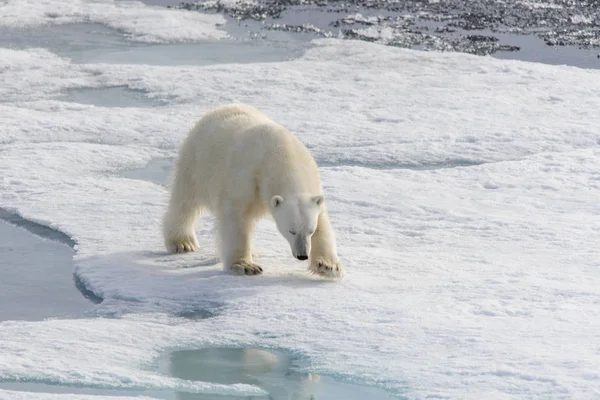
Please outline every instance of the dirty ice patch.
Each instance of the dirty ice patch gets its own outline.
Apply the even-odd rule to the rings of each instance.
[[[145,317],[139,315],[131,318],[109,319],[47,320],[34,323],[18,321],[8,321],[0,323],[0,380],[23,381],[50,384],[111,389],[161,390],[165,389],[186,392],[244,396],[263,395],[263,391],[256,387],[244,384],[227,385],[181,379],[162,375],[153,364],[164,350],[192,344],[199,345],[203,344],[185,324],[178,326],[170,319],[156,315]]]
[[[200,13],[149,6],[137,1],[89,0],[9,0],[0,4],[0,26],[23,28],[44,24],[54,24],[77,23],[85,22],[102,24],[124,32],[130,40],[145,42],[175,42],[222,39],[229,36],[216,26],[225,22],[224,16],[216,15],[209,15]]]

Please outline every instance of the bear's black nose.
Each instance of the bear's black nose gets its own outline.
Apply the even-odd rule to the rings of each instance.
[[[308,259],[308,256],[304,255],[299,255],[298,254],[297,259],[303,261]]]

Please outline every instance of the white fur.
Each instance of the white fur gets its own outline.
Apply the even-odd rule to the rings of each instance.
[[[251,234],[257,219],[267,214],[272,215],[280,232],[289,242],[293,256],[301,259],[308,255],[310,272],[327,277],[341,277],[342,271],[337,254],[335,240],[324,203],[319,172],[316,163],[304,145],[286,129],[255,108],[247,105],[232,104],[219,107],[206,113],[194,126],[183,143],[177,160],[168,209],[163,221],[163,234],[168,252],[184,252],[198,250],[198,244],[194,229],[196,221],[203,211],[208,211],[216,217],[220,254],[225,269],[242,274],[252,275],[261,273],[263,269],[252,261]]]

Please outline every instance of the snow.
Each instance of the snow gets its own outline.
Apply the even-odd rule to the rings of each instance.
[[[526,6],[530,8],[543,9],[562,9],[564,5],[560,4],[557,4],[553,2],[546,2],[544,3],[540,2],[524,1],[520,1],[517,3]]]
[[[258,387],[186,381],[156,373],[155,362],[166,350],[221,346],[277,348],[302,356],[304,370],[368,385],[376,385],[405,398],[558,398],[583,399],[600,395],[599,353],[600,251],[600,131],[600,72],[457,54],[424,53],[361,42],[318,39],[300,59],[286,62],[200,66],[161,66],[110,64],[76,64],[40,49],[0,51],[0,206],[69,234],[77,241],[76,272],[88,288],[105,300],[87,319],[0,322],[0,379],[135,390],[145,388],[244,395],[260,394]],[[329,282],[308,275],[303,264],[293,260],[270,220],[257,227],[256,246],[265,275],[251,278],[226,275],[214,257],[210,217],[197,225],[201,252],[178,257],[164,253],[159,226],[169,192],[162,185],[121,177],[119,170],[142,167],[155,158],[174,157],[186,132],[207,109],[234,100],[257,106],[294,131],[309,147],[321,165],[324,185],[346,275],[342,282]],[[108,108],[61,101],[58,96],[67,89],[124,86],[167,104],[155,107]],[[107,3],[92,20],[112,23],[114,3]],[[129,4],[160,20],[177,14]],[[180,313],[212,314],[201,320],[179,318]],[[17,399],[19,392],[0,392]],[[8,2],[9,12],[21,6]]]
[[[41,393],[29,393],[5,390],[0,390],[0,398],[7,400],[98,400],[102,399],[117,400],[131,400],[132,396],[108,396],[104,395],[100,396],[90,395],[61,394]],[[140,400],[152,400],[152,398],[143,396],[138,396],[133,399]]]
[[[258,2],[253,0],[207,0],[202,2],[202,5],[207,8],[211,7],[220,6],[224,7],[228,9],[233,9],[242,8],[243,6],[254,5],[258,4]]]
[[[159,355],[154,347],[164,345],[175,346],[179,343],[194,343],[193,329],[185,329],[186,324],[165,329],[169,324],[169,319],[153,316],[145,321],[141,318],[125,317],[117,320],[100,318],[83,320],[50,320],[34,323],[11,321],[3,322],[0,344],[0,375],[3,379],[99,388],[122,389],[175,389],[182,392],[248,396],[265,394],[261,389],[243,384],[227,385],[185,380],[164,376],[158,373],[143,370],[146,365],[151,363]],[[23,348],[19,340],[27,340],[27,346]]]
[[[382,27],[384,28],[371,26],[367,28],[357,29],[356,32],[362,36],[373,40],[377,40],[382,43],[386,43],[390,41],[394,38],[394,30],[389,27]]]
[[[576,24],[593,24],[594,20],[590,17],[583,15],[571,15],[570,18],[571,23]]]
[[[8,0],[0,3],[0,26],[24,28],[44,24],[61,24],[83,22],[89,23],[96,22],[123,31],[130,40],[154,43],[163,42],[194,41],[212,39],[221,39],[228,36],[224,31],[217,29],[217,25],[224,24],[225,18],[219,15],[211,15],[147,6],[137,1],[93,0]]]

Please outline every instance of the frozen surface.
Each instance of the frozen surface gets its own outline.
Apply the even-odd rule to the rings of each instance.
[[[96,395],[74,394],[66,394],[62,393],[58,394],[48,393],[40,393],[22,392],[10,390],[0,390],[0,397],[4,400],[100,400],[104,399],[113,400],[130,400],[133,398],[137,400],[150,400],[154,398],[143,396],[138,396],[134,397],[128,396],[116,396],[104,395],[100,396]]]
[[[252,348],[205,348],[207,349],[175,351],[170,353],[159,361],[160,369],[165,372],[183,379],[198,380],[206,380],[227,384],[241,382],[256,385],[266,389],[269,395],[253,397],[253,400],[292,399],[317,399],[322,400],[357,399],[388,400],[394,398],[385,392],[374,388],[338,382],[330,378],[313,374],[295,372],[292,368],[296,361],[285,352]],[[178,400],[225,400],[219,395],[213,395],[182,393],[178,393]]]
[[[270,63],[174,66],[72,61],[46,49],[0,48],[0,207],[15,209],[25,218],[62,232],[76,240],[75,273],[88,289],[103,300],[95,318],[0,322],[0,380],[117,390],[265,396],[265,392],[254,384],[211,381],[165,373],[159,365],[164,353],[217,347],[270,349],[297,357],[294,372],[326,375],[348,383],[376,387],[405,398],[556,398],[583,399],[600,396],[600,323],[596,315],[600,298],[600,165],[600,72],[455,54],[424,53],[359,42],[320,39],[298,60]],[[308,275],[303,264],[293,260],[270,220],[258,225],[255,244],[266,274],[254,278],[227,276],[214,256],[210,217],[202,220],[197,229],[202,251],[177,257],[164,253],[159,226],[167,198],[165,180],[171,160],[188,129],[208,108],[231,101],[250,102],[293,130],[308,145],[320,164],[329,206],[347,276],[342,282],[327,282]],[[109,102],[95,105],[64,98],[71,90],[116,88],[142,93],[151,103],[119,108]]]
[[[0,273],[2,277],[0,281],[0,321],[21,319],[36,320],[51,317],[74,317],[81,316],[94,305],[84,298],[76,288],[73,275],[73,250],[63,243],[57,241],[49,234],[46,239],[28,232],[24,229],[2,221],[4,215],[0,209]]]
[[[159,158],[150,160],[147,164],[140,168],[126,169],[119,172],[119,175],[129,178],[149,181],[162,186],[168,187],[169,182],[172,172],[175,159],[173,158]]]
[[[282,351],[253,348],[221,348],[217,347],[192,350],[177,350],[164,353],[157,359],[157,368],[163,374],[190,381],[208,381],[224,384],[244,383],[261,387],[269,394],[247,395],[242,398],[256,400],[289,399],[316,399],[324,400],[355,399],[390,400],[393,396],[380,389],[338,381],[328,377],[309,373],[298,372],[294,370],[299,360]],[[176,390],[170,391],[145,388],[139,390],[82,386],[68,387],[54,384],[23,382],[6,382],[1,385],[12,392],[0,391],[0,399],[23,398],[18,396],[17,390],[25,390],[36,393],[47,393],[46,397],[39,394],[39,398],[60,398],[59,394],[69,399],[74,398],[87,399],[86,395],[93,395],[111,399],[123,395],[146,396],[168,400],[234,400],[241,397],[235,394],[194,393]],[[52,397],[49,393],[56,393],[56,397]]]
[[[89,88],[75,88],[65,91],[64,96],[59,97],[59,99],[68,102],[83,104],[90,104],[102,107],[148,107],[161,105],[161,103],[148,98],[143,91],[128,90],[127,86],[111,86],[113,87]]]
[[[0,26],[23,28],[45,24],[88,23],[99,23],[119,30],[125,33],[128,39],[145,42],[165,42],[188,41],[223,38],[227,36],[224,31],[218,29],[217,25],[226,22],[222,16],[188,12],[148,6],[136,1],[105,1],[83,0],[58,1],[47,0],[43,1],[35,0],[8,0],[0,4]]]
[[[174,7],[196,10],[209,10],[227,15],[228,19],[242,20],[240,24],[253,35],[268,37],[285,32],[294,37],[330,37],[360,39],[398,47],[436,51],[450,51],[481,55],[492,54],[496,57],[553,64],[563,64],[587,68],[600,68],[600,61],[598,54],[600,45],[598,4],[585,0],[558,0],[554,2],[532,3],[515,0],[498,1],[482,0],[466,0],[424,1],[417,0],[387,1],[356,0],[351,2],[325,1],[282,2],[277,0],[243,1],[196,1],[184,0]]]
[[[34,26],[27,29],[3,26],[0,20],[0,46],[15,49],[31,49],[40,47],[49,50],[53,53],[79,63],[88,63],[93,62],[160,65],[210,65],[226,63],[243,63],[260,61],[285,61],[299,56],[309,44],[305,42],[279,40],[275,41],[243,40],[239,38],[233,38],[214,40],[207,40],[191,43],[148,43],[128,40],[119,30],[97,23],[84,23],[54,24]],[[235,30],[225,25],[223,29]]]
[[[154,315],[142,319],[138,316],[114,319],[47,320],[33,323],[29,322],[5,321],[0,326],[3,332],[0,342],[0,374],[6,381],[21,381],[56,385],[137,391],[142,390],[168,390],[186,392],[244,396],[261,395],[266,393],[256,386],[236,383],[231,385],[182,379],[168,376],[149,369],[155,357],[159,357],[158,348],[194,341],[193,329],[187,324],[174,325],[169,319]],[[26,346],[17,339],[29,337]]]

